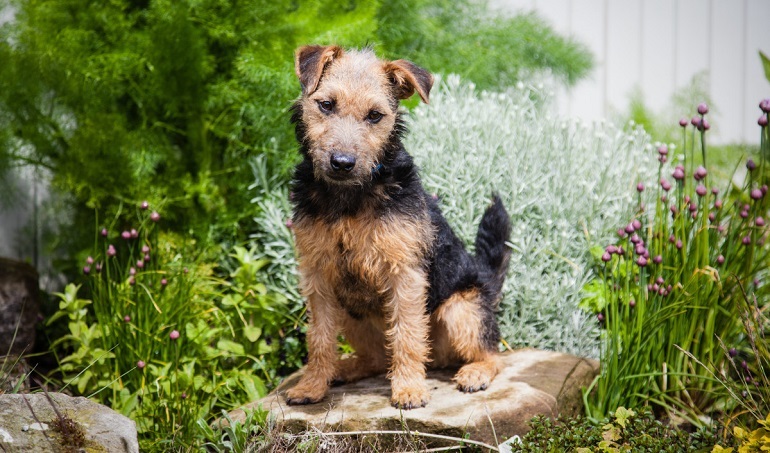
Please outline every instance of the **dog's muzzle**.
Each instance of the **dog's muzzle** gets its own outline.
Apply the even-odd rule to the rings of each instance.
[[[356,163],[356,158],[354,155],[340,152],[334,152],[330,157],[330,168],[334,174],[331,176],[339,177],[343,177],[352,171]]]

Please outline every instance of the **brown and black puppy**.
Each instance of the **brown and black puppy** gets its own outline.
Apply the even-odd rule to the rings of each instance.
[[[511,253],[505,243],[510,233],[510,218],[497,196],[482,218],[475,244],[475,256],[468,253],[444,219],[435,201],[423,190],[415,164],[400,142],[405,130],[398,102],[416,93],[427,103],[434,78],[427,71],[406,60],[382,61],[369,50],[344,50],[336,46],[305,46],[296,51],[296,72],[302,87],[302,95],[293,107],[293,116],[303,161],[296,167],[293,187],[294,227],[302,293],[307,300],[310,318],[307,336],[309,356],[308,367],[300,382],[286,393],[288,404],[309,404],[323,399],[332,381],[349,382],[387,371],[392,384],[392,405],[406,409],[425,406],[430,396],[425,380],[426,364],[437,367],[462,365],[454,379],[461,391],[472,392],[485,389],[499,371],[496,359],[499,331],[494,315]],[[355,350],[355,357],[342,360],[338,357],[337,337],[341,332]]]

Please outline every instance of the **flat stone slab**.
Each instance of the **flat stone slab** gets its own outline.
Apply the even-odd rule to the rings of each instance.
[[[33,394],[0,394],[0,452],[50,452],[71,451],[64,447],[73,448],[72,442],[60,435],[53,427],[58,416],[44,393]],[[59,413],[75,422],[82,430],[85,442],[82,451],[113,453],[139,453],[135,422],[109,408],[82,397],[72,397],[59,393],[48,393]]]
[[[471,439],[488,443],[493,445],[515,435],[523,435],[529,430],[528,421],[535,416],[579,415],[582,411],[582,389],[590,384],[599,371],[599,362],[561,353],[531,349],[522,349],[501,354],[502,370],[486,391],[467,394],[460,392],[451,380],[457,370],[452,369],[428,370],[428,381],[432,397],[427,407],[405,411],[390,406],[390,382],[384,375],[365,379],[358,382],[331,388],[326,398],[319,403],[302,406],[285,405],[285,390],[294,386],[305,370],[300,370],[289,377],[269,395],[230,413],[230,417],[235,423],[245,420],[245,411],[259,407],[270,411],[271,415],[284,430],[296,433],[311,429],[326,431],[413,430],[429,433],[460,437],[468,433]]]

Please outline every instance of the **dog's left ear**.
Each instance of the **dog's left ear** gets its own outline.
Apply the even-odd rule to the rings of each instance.
[[[299,80],[302,87],[303,95],[309,95],[316,91],[324,70],[333,60],[340,57],[343,53],[343,49],[333,45],[329,46],[309,45],[298,48],[295,53],[295,72]]]
[[[405,99],[411,97],[416,90],[424,103],[429,103],[429,94],[434,82],[433,76],[426,70],[407,60],[396,60],[385,63],[385,70],[394,85],[395,92],[397,99]]]

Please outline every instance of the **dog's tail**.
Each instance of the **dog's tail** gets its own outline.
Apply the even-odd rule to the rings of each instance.
[[[498,195],[493,193],[493,202],[486,210],[481,219],[475,241],[475,249],[476,259],[484,272],[488,272],[490,277],[486,279],[485,291],[495,307],[499,304],[504,280],[507,273],[511,252],[510,248],[506,243],[510,236],[511,230],[511,222],[510,217]]]

